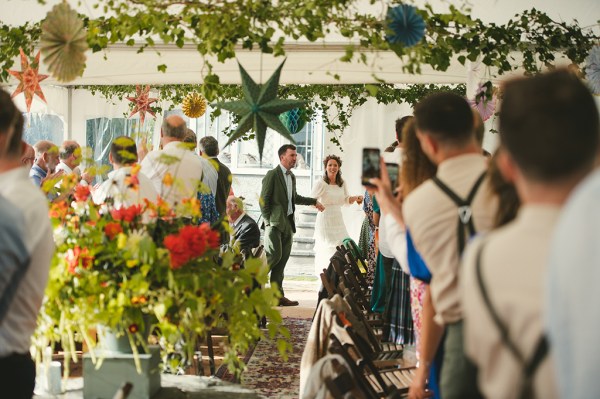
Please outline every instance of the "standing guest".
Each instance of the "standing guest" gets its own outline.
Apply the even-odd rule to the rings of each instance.
[[[0,90],[0,224],[0,268],[2,277],[0,281],[0,384],[3,396],[18,399],[32,397],[35,383],[35,366],[30,356],[31,337],[36,328],[38,313],[41,306],[48,278],[49,268],[54,247],[46,197],[30,182],[27,169],[22,167],[21,159],[22,151],[22,129],[17,127],[22,125],[22,116],[5,90]]]
[[[475,240],[465,254],[461,287],[465,326],[465,347],[467,354],[478,366],[479,386],[486,398],[559,398],[554,371],[554,361],[549,353],[544,334],[542,314],[546,272],[552,237],[562,206],[573,189],[592,169],[598,152],[600,124],[595,101],[581,80],[564,70],[528,78],[516,79],[505,84],[502,111],[499,120],[499,136],[502,150],[498,156],[498,165],[504,176],[515,185],[522,204],[516,219],[503,227]],[[576,266],[571,257],[579,253],[579,246],[571,251],[568,266],[570,279]],[[579,385],[574,381],[565,390],[565,397],[573,398],[572,391]],[[595,396],[599,393],[586,391],[585,397]],[[560,322],[560,329],[568,326]],[[579,303],[589,308],[590,303]],[[562,301],[555,304],[560,308]]]
[[[23,150],[21,158],[21,163],[29,169],[33,166],[35,159],[35,151],[32,146],[25,142],[22,143],[23,147]]]
[[[199,222],[202,223],[207,222],[211,224],[215,223],[219,218],[221,214],[217,210],[215,197],[217,188],[217,183],[218,175],[215,168],[206,158],[202,156],[202,152],[199,153],[203,172],[202,179],[202,186],[198,192],[198,198],[201,204],[202,216]],[[183,142],[189,144],[188,149],[195,153],[197,146],[197,137],[193,130],[188,128]],[[224,239],[224,230],[221,233],[221,238]]]
[[[230,192],[232,184],[232,173],[228,167],[218,160],[219,150],[218,140],[211,136],[206,136],[200,139],[200,154],[206,156],[211,164],[216,170],[218,175],[217,180],[215,197],[216,207],[220,215],[226,214],[226,202]]]
[[[369,285],[372,286],[374,279],[377,255],[376,240],[376,234],[378,227],[374,216],[373,207],[373,200],[368,191],[365,191],[363,199],[363,209],[365,216],[361,228],[359,241],[358,245],[366,259],[366,269],[367,274],[366,278]]]
[[[362,204],[362,196],[349,196],[346,184],[342,178],[341,168],[342,162],[338,156],[334,155],[328,155],[323,162],[325,173],[322,179],[316,181],[312,192],[312,196],[325,206],[325,210],[317,215],[316,219],[314,236],[315,240],[315,272],[318,277],[324,268],[327,268],[330,258],[336,251],[336,247],[341,244],[344,239],[348,237],[348,233],[344,223],[341,208],[344,205],[356,203]]]
[[[226,213],[231,225],[233,229],[233,236],[231,237],[232,247],[238,247],[243,256],[246,258],[250,255],[252,250],[260,246],[260,230],[257,223],[244,211],[244,205],[242,199],[231,195],[226,201]]]
[[[445,349],[441,377],[441,394],[444,399],[465,398],[481,398],[476,382],[476,369],[464,355],[462,313],[458,284],[460,256],[469,237],[475,233],[491,230],[497,206],[495,197],[490,193],[485,176],[487,160],[475,138],[473,127],[473,114],[465,99],[452,93],[437,93],[427,97],[415,107],[416,131],[421,147],[429,159],[438,167],[435,179],[431,179],[422,184],[405,199],[402,208],[395,201],[388,182],[373,178],[372,183],[377,185],[377,198],[383,209],[394,216],[398,223],[404,222],[411,235],[415,248],[422,256],[431,273],[430,291],[432,303],[424,307],[419,366],[410,388],[409,397],[416,398],[426,397],[425,388],[429,370],[445,331],[444,345]],[[460,207],[455,201],[454,195],[462,200]]]
[[[68,140],[63,142],[63,143],[59,149],[59,157],[60,161],[56,168],[56,171],[64,171],[65,175],[76,174],[79,178],[80,182],[85,185],[89,184],[93,181],[93,177],[87,173],[82,173],[79,168],[83,159],[82,150],[79,144],[76,141]]]
[[[45,181],[58,178],[64,174],[64,171],[58,171],[55,173],[55,169],[59,162],[58,153],[58,147],[50,141],[42,140],[34,144],[35,160],[33,165],[29,173],[29,176],[36,186],[42,187]]]
[[[600,291],[597,286],[600,276],[600,257],[598,239],[600,232],[600,214],[598,206],[600,199],[600,168],[578,186],[569,199],[557,223],[550,245],[550,253],[547,257],[548,263],[548,275],[546,281],[546,294],[544,300],[544,319],[556,371],[555,376],[561,398],[582,399],[597,397],[600,392],[600,380],[597,373],[600,356],[600,343],[597,338],[600,327]]]
[[[135,141],[129,137],[121,136],[114,139],[111,145],[109,156],[109,161],[113,167],[113,171],[108,174],[108,179],[101,184],[93,193],[93,201],[97,204],[104,204],[108,199],[112,199],[113,203],[116,208],[127,207],[138,204],[144,204],[145,199],[154,202],[157,200],[158,194],[151,181],[140,170],[134,170],[137,160],[137,147]]]
[[[282,296],[279,301],[279,306],[298,306],[298,301],[292,301],[285,297],[283,288],[284,270],[291,251],[293,236],[296,230],[294,216],[296,204],[305,205],[314,205],[320,212],[326,208],[314,198],[304,197],[296,193],[296,179],[291,170],[295,165],[297,157],[296,146],[287,144],[280,147],[278,151],[280,164],[266,174],[262,181],[260,204],[261,211],[265,227],[265,248],[271,273],[270,280],[272,284],[276,284]]]
[[[170,115],[164,119],[161,129],[161,141],[164,149],[150,151],[141,163],[141,171],[152,181],[157,192],[172,207],[181,204],[182,200],[197,197],[203,174],[203,164],[199,157],[187,148],[183,141],[187,131],[185,121],[180,116]]]

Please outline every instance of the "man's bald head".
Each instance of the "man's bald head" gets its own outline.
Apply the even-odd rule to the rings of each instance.
[[[183,141],[185,137],[187,132],[187,128],[185,120],[181,117],[177,115],[170,115],[163,120],[162,129],[163,136],[174,139],[179,141]]]

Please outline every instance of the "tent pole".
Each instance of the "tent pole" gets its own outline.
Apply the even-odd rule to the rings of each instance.
[[[67,113],[68,139],[71,140],[72,138],[72,98],[73,90],[72,86],[68,86],[68,104]]]

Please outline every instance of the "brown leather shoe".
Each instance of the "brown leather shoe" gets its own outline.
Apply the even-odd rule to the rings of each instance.
[[[288,298],[284,297],[281,297],[279,301],[279,306],[298,306],[299,304],[299,302],[290,300]]]

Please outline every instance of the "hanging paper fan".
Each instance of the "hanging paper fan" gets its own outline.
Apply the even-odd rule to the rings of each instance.
[[[494,114],[496,105],[496,95],[492,92],[491,98],[488,98],[487,95],[488,86],[480,84],[476,92],[474,99],[467,99],[472,108],[476,109],[479,113],[483,121],[486,121]]]
[[[600,46],[595,44],[592,48],[585,61],[586,64],[585,71],[588,84],[592,92],[596,95],[600,95]]]
[[[279,115],[279,118],[286,128],[293,134],[294,134],[302,130],[306,123],[305,111],[299,108],[295,108]]]
[[[48,77],[48,75],[40,75],[38,72],[39,66],[40,52],[39,51],[31,65],[22,48],[20,48],[21,67],[21,71],[8,70],[8,73],[17,78],[20,82],[18,86],[12,95],[14,97],[21,93],[24,93],[25,97],[27,111],[29,114],[34,94],[38,96],[42,100],[46,102],[43,92],[39,83]]]
[[[386,39],[390,44],[395,45],[400,44],[406,47],[410,47],[415,45],[424,37],[426,25],[422,17],[416,12],[416,8],[410,5],[402,4],[395,7],[388,8],[386,18],[387,32]]]
[[[191,118],[197,118],[201,116],[205,113],[207,105],[206,100],[199,94],[195,92],[189,94],[183,99],[182,104],[183,114]]]
[[[64,2],[54,6],[47,16],[42,26],[41,45],[41,51],[44,56],[44,61],[52,75],[58,80],[64,82],[68,82],[83,74],[86,59],[85,52],[88,48],[86,37],[86,32],[83,26],[83,22],[78,16],[76,12],[70,7],[68,3]]]
[[[139,111],[140,117],[140,124],[143,125],[145,120],[145,114],[146,112],[150,114],[155,118],[155,114],[151,108],[151,104],[159,100],[158,99],[149,97],[150,86],[147,84],[143,90],[140,85],[136,85],[136,97],[126,97],[127,99],[135,104],[134,108],[129,116],[130,117]]]
[[[238,61],[242,82],[244,100],[234,101],[214,104],[214,106],[230,111],[240,116],[238,126],[229,139],[225,146],[240,138],[251,129],[255,132],[260,158],[262,157],[267,126],[278,132],[285,138],[293,142],[293,138],[278,117],[282,113],[305,104],[305,101],[284,99],[277,98],[280,74],[284,64],[285,59],[265,84],[261,85],[256,83]]]

